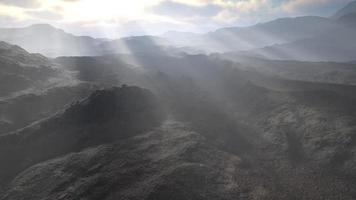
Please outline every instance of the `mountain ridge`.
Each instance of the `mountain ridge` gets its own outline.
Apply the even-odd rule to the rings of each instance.
[[[332,16],[330,17],[333,19],[338,19],[343,16],[348,15],[346,14],[356,13],[356,1],[353,1],[349,3],[342,8],[338,11]]]

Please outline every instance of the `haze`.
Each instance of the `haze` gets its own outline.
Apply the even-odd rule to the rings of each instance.
[[[144,0],[137,1],[100,0],[0,0],[0,200],[263,200],[356,200],[356,1],[338,0]]]
[[[105,37],[116,38],[129,35],[160,34],[169,31],[205,32],[228,26],[247,26],[281,17],[290,17],[307,15],[330,16],[335,10],[340,8],[351,0],[237,0],[146,0],[134,1],[112,0],[0,0],[0,26],[5,27],[18,27],[41,23],[47,23],[63,29],[69,32],[81,35],[90,35],[96,37]]]

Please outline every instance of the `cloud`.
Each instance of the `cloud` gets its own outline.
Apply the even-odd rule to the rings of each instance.
[[[26,11],[26,14],[34,18],[40,19],[43,20],[50,20],[48,21],[56,20],[60,20],[62,19],[62,15],[58,13],[52,11],[46,10],[41,10],[39,11]]]
[[[218,6],[210,4],[204,5],[194,5],[166,0],[156,5],[150,9],[154,14],[163,15],[171,17],[191,17],[196,16],[209,17],[214,16],[220,12],[221,8]]]
[[[281,10],[288,13],[301,14],[309,14],[327,16],[335,12],[347,3],[353,1],[351,0],[299,0],[290,0],[281,4]]]
[[[222,27],[231,26],[247,26],[281,17],[308,15],[330,16],[340,8],[352,0],[140,0],[138,4],[137,1],[123,0],[9,0],[0,0],[0,21],[2,25],[7,23],[17,26],[28,23],[50,23],[55,25],[76,24],[70,27],[70,30],[90,30],[89,33],[100,32],[106,32],[115,35],[120,28],[120,34],[137,34],[141,32],[154,33],[163,32],[171,30],[178,30],[198,32],[209,31]]]
[[[1,0],[0,3],[4,5],[8,5],[13,6],[27,8],[33,8],[37,7],[41,5],[39,1],[37,0]]]
[[[13,19],[19,20],[24,19],[26,19],[26,15],[24,14],[22,9],[18,7],[3,5],[4,4],[0,4],[0,16],[2,19],[6,17]],[[8,22],[10,23],[13,21]]]
[[[241,12],[252,12],[260,10],[261,8],[265,8],[266,6],[270,4],[270,0],[229,0],[225,1],[221,0],[220,1],[216,1],[216,4],[220,5],[226,8],[233,9],[237,10]]]
[[[282,7],[283,10],[289,12],[298,12],[299,10],[307,8],[316,6],[317,5],[324,4],[329,2],[329,0],[292,0],[283,4]]]

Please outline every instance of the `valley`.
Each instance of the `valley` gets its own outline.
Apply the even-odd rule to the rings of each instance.
[[[0,200],[36,200],[40,199],[73,200],[112,200],[116,199],[135,200],[282,200],[291,199],[314,200],[351,200],[356,198],[356,77],[354,21],[355,2],[351,2],[330,17],[308,16],[279,18],[247,27],[227,27],[204,33],[172,31],[159,35],[132,36],[115,39],[96,38],[88,36],[78,36],[46,24],[37,24],[21,28],[0,28]]]

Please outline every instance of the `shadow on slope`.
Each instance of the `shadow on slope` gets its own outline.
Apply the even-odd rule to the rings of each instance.
[[[146,90],[135,87],[124,86],[120,88],[113,88],[109,90],[100,90],[95,92],[87,98],[74,104],[62,113],[49,119],[18,131],[0,136],[0,160],[2,164],[0,167],[0,179],[2,182],[10,180],[19,172],[36,163],[75,151],[78,151],[86,147],[115,141],[115,140],[132,136],[148,130],[160,124],[164,116],[162,109],[153,94]]]

